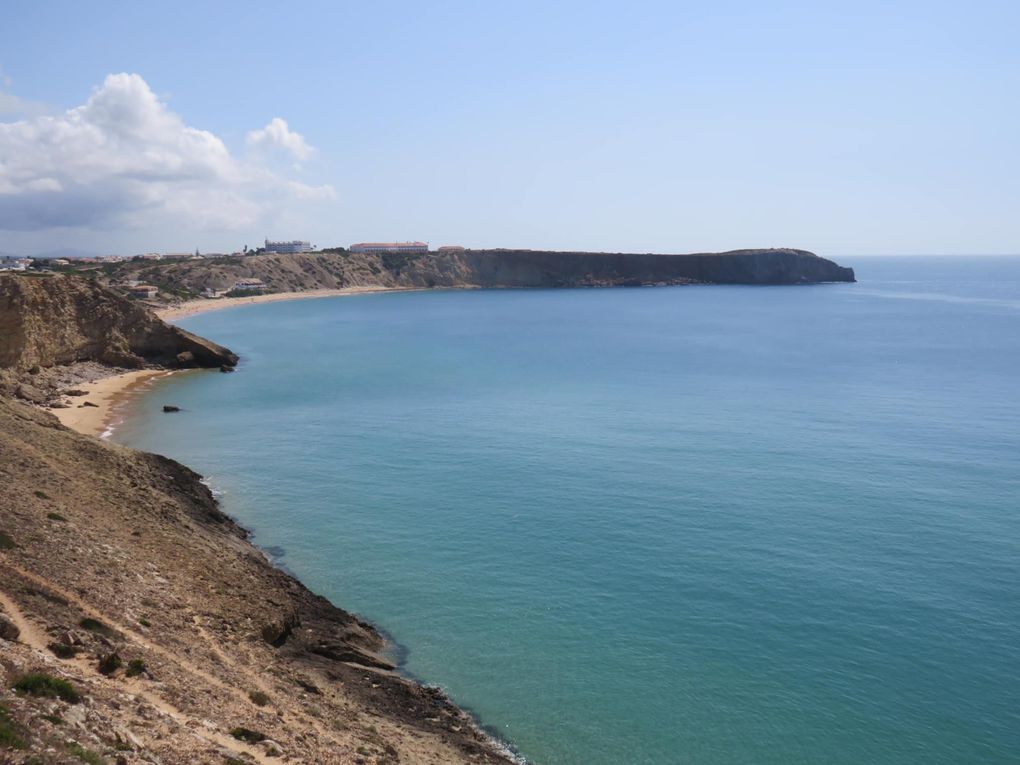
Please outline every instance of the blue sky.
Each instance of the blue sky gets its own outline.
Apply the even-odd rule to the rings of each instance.
[[[321,247],[363,240],[421,239],[442,245],[684,252],[758,246],[798,246],[828,255],[875,253],[1000,253],[1020,251],[1020,5],[1014,2],[928,3],[641,3],[81,3],[11,2],[0,27],[0,251],[29,252],[65,247],[117,252],[231,249],[270,238],[308,238]]]

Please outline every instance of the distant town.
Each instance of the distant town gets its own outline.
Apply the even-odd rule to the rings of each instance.
[[[266,239],[261,247],[250,248],[246,245],[240,250],[229,252],[201,252],[198,248],[193,252],[149,252],[128,256],[114,254],[108,255],[70,254],[62,256],[48,255],[26,256],[0,253],[0,272],[52,273],[65,272],[84,274],[94,272],[110,274],[109,267],[134,262],[168,262],[201,261],[228,258],[244,258],[252,256],[272,254],[373,254],[422,255],[430,252],[429,243],[420,241],[390,242],[357,242],[346,247],[318,248],[306,240],[277,241]],[[210,298],[256,294],[266,291],[269,286],[257,278],[240,278],[222,289],[206,288],[201,293],[201,297]],[[115,280],[109,286],[118,288],[131,297],[144,300],[154,300],[161,291],[161,287],[136,279],[126,279],[122,281]],[[449,253],[465,251],[465,247],[458,245],[445,245],[437,248],[436,253]]]
[[[118,263],[129,261],[196,260],[211,258],[250,256],[273,253],[284,254],[327,252],[424,254],[430,252],[429,243],[418,241],[394,242],[361,242],[352,244],[347,247],[337,247],[320,250],[305,240],[275,241],[266,239],[262,247],[252,248],[244,246],[242,250],[230,252],[202,252],[197,249],[193,252],[147,252],[129,256],[119,255],[81,255],[49,256],[45,255],[27,256],[0,253],[0,270],[26,270],[32,268],[89,264]],[[466,250],[462,245],[445,245],[437,248],[436,252],[452,252]]]

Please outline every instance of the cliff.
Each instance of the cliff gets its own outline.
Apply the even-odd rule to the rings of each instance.
[[[385,642],[372,627],[308,591],[292,577],[270,565],[237,525],[224,515],[198,475],[172,460],[123,448],[66,430],[47,412],[0,397],[0,703],[0,762],[223,763],[261,762],[401,764],[426,763],[510,763],[442,693],[396,676],[381,651]]]
[[[118,367],[139,368],[149,363],[174,367],[191,366],[209,367],[234,366],[238,357],[227,349],[163,322],[145,307],[82,278],[59,276],[0,275],[0,368],[16,372],[82,361],[95,361]]]
[[[130,262],[110,271],[113,279],[139,279],[156,284],[167,294],[197,295],[207,288],[224,290],[240,279],[260,279],[274,292],[361,286],[400,288],[530,288],[708,284],[745,284],[772,285],[854,281],[854,271],[801,249],[758,249],[715,253],[670,255],[516,250],[472,250],[414,255],[384,254],[354,254],[344,251],[295,254],[269,254],[171,262]]]

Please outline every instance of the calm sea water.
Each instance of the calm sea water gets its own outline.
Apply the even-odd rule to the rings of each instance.
[[[196,373],[170,378],[139,399],[115,439],[176,457],[208,476],[232,514],[309,586],[383,626],[403,648],[407,673],[441,686],[535,764],[800,763],[1020,763],[1020,259],[848,258],[861,283],[810,287],[703,287],[607,290],[442,292],[380,295],[260,305],[194,317],[182,325],[232,347],[244,357],[238,374]],[[183,406],[181,414],[162,415],[163,402]]]

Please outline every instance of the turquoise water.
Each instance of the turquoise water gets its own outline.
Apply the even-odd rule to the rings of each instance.
[[[401,647],[407,673],[441,686],[534,763],[584,765],[631,763],[1017,763],[1020,749],[1020,259],[848,258],[861,283],[810,287],[704,287],[602,290],[429,292],[264,304],[194,317],[181,324],[228,345],[244,357],[238,374],[194,373],[170,378],[139,399],[115,439],[179,458],[210,478],[226,505],[284,565],[314,589],[383,626]],[[163,402],[183,406],[181,414],[161,415]]]

